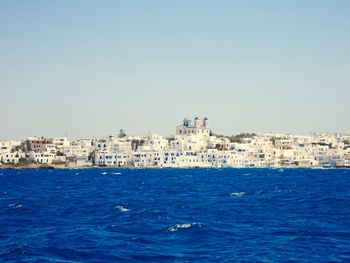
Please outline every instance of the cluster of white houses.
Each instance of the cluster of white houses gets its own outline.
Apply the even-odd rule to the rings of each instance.
[[[176,135],[168,138],[155,134],[140,137],[123,135],[117,136],[112,136],[102,139],[82,139],[70,141],[66,138],[40,138],[36,137],[28,138],[24,141],[0,141],[0,164],[33,163],[59,165],[76,167],[83,166],[147,167],[350,167],[350,135],[329,134],[315,135],[267,134],[248,134],[235,137],[214,136],[210,130],[208,118],[201,120],[196,118],[192,121],[186,118],[182,124],[176,127]]]

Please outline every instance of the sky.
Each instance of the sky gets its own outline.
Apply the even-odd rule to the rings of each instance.
[[[307,134],[311,132],[350,132],[350,1],[295,0],[291,1],[178,0],[174,1],[151,0],[123,1],[54,0],[50,1],[0,0],[0,140],[11,139],[20,139],[30,136],[100,137],[117,133],[121,129],[132,135],[142,135],[150,132],[165,135],[175,134],[175,126],[181,123],[184,117],[208,117],[214,133],[230,135],[242,132],[281,132]]]

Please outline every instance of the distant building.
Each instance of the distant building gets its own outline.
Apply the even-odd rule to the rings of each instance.
[[[210,134],[209,122],[207,118],[204,118],[202,122],[200,121],[198,117],[196,117],[193,122],[193,124],[192,125],[192,121],[186,118],[183,120],[183,124],[176,127],[176,135],[200,135],[209,136]]]
[[[44,153],[34,152],[34,151],[29,153],[29,158],[33,161],[40,164],[52,164],[53,161],[55,157],[55,155],[50,153]]]
[[[13,164],[18,163],[21,158],[25,158],[25,153],[21,152],[17,152],[9,153],[10,152],[6,153],[0,154],[0,159],[3,163],[8,164]]]
[[[53,144],[53,139],[40,138],[34,137],[29,137],[31,138],[27,138],[26,143],[27,151],[32,151],[37,153],[40,152],[45,152],[47,149],[47,145],[49,145]]]

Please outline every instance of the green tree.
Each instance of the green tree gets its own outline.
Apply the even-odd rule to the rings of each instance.
[[[27,165],[33,162],[31,161],[33,160],[31,160],[27,158],[22,157],[18,159],[20,160],[17,162],[21,165]]]
[[[56,154],[58,156],[65,156],[64,153],[60,152],[62,151],[57,151]]]
[[[124,129],[120,129],[119,132],[118,136],[119,138],[123,138],[127,136],[126,131],[125,133]]]
[[[93,152],[90,152],[88,156],[88,160],[93,161],[94,163],[95,157],[95,151],[91,151]]]

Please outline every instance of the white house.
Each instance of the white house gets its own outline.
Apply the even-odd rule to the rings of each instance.
[[[5,164],[14,163],[14,164],[19,162],[19,159],[24,158],[25,158],[25,153],[23,152],[19,152],[19,151],[17,152],[4,152],[0,154],[0,161],[1,161]]]

